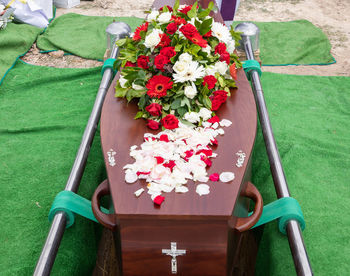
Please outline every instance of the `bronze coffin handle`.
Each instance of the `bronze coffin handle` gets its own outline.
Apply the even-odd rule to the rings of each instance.
[[[113,231],[115,231],[118,226],[116,216],[113,214],[107,214],[101,211],[100,208],[100,200],[103,196],[111,194],[110,193],[109,184],[107,179],[106,179],[98,186],[94,193],[92,197],[91,204],[93,213],[97,220],[105,227]]]
[[[247,197],[255,201],[255,207],[252,215],[248,217],[238,218],[237,221],[235,228],[237,230],[240,232],[243,232],[248,230],[256,224],[260,218],[263,210],[263,200],[261,195],[256,187],[250,182],[248,182],[246,190],[241,193],[242,196]]]

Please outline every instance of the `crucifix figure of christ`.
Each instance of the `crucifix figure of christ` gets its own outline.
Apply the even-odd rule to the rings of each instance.
[[[173,274],[177,274],[177,261],[176,257],[181,255],[185,255],[186,254],[186,250],[183,250],[177,249],[177,245],[176,242],[171,242],[171,249],[162,249],[162,253],[168,255],[172,257],[171,262],[172,275]]]

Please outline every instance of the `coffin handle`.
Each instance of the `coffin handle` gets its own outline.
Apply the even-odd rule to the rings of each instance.
[[[237,222],[235,228],[237,230],[240,232],[243,232],[248,230],[254,226],[258,221],[260,218],[262,214],[263,208],[263,200],[261,195],[256,187],[250,182],[248,182],[246,190],[241,193],[242,196],[247,197],[255,201],[255,207],[253,213],[248,217],[237,218]]]
[[[97,220],[105,227],[113,231],[114,231],[118,228],[117,220],[116,216],[113,214],[107,214],[101,211],[100,206],[100,200],[103,196],[111,194],[110,193],[109,184],[107,179],[106,179],[98,186],[94,193],[92,197],[91,204],[93,213]]]

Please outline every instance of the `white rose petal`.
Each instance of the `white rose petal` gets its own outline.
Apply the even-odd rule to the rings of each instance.
[[[203,127],[208,128],[212,125],[211,123],[207,122],[203,122],[202,125]]]
[[[227,44],[227,51],[230,55],[231,54],[234,52],[235,48],[235,42],[234,40],[230,40]]]
[[[209,194],[210,193],[210,189],[209,191],[210,187],[206,184],[199,184],[198,186],[197,184],[196,190],[196,194],[197,192],[200,196]]]
[[[220,129],[217,129],[217,133],[221,135],[224,135],[225,132],[224,131],[221,127]]]
[[[219,177],[220,181],[223,182],[227,182],[232,181],[235,177],[234,173],[230,172],[222,172]]]
[[[224,119],[220,121],[220,126],[225,127],[229,127],[232,123],[230,120]]]
[[[151,195],[152,202],[157,196],[161,195],[161,193],[160,193],[155,193]]]
[[[158,18],[158,21],[163,24],[164,23],[166,23],[170,21],[172,13],[171,15],[171,12],[163,12],[165,13],[161,13]]]
[[[136,173],[129,169],[127,171],[126,169],[125,176],[125,181],[128,183],[133,183],[137,181],[138,177]]]
[[[135,196],[138,197],[144,192],[144,188],[142,188],[138,189],[138,190],[134,192]]]
[[[125,85],[127,81],[127,79],[126,79],[121,75],[119,79],[120,86],[123,88],[127,88]]]
[[[214,129],[218,128],[219,125],[216,121],[214,124],[213,122],[212,128]]]
[[[189,189],[185,186],[178,186],[180,187],[176,187],[175,190],[176,193],[185,193],[189,191]]]
[[[134,83],[133,82],[132,87],[134,90],[144,90],[145,88],[145,87],[138,85]]]

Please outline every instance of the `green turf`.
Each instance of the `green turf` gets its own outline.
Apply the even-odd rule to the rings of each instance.
[[[0,192],[1,196],[0,211],[0,275],[31,275],[49,230],[48,213],[55,195],[64,188],[72,166],[87,121],[93,105],[101,77],[100,68],[84,69],[60,69],[27,65],[19,61],[0,87]],[[96,223],[77,217],[75,224],[66,231],[51,275],[89,275],[94,266],[97,249],[96,236],[101,229]],[[106,176],[100,145],[100,138],[97,133],[88,161],[87,167],[78,194],[90,199],[95,188]]]
[[[302,64],[309,65],[313,64],[320,65],[335,63],[330,51],[331,49],[331,45],[326,35],[322,31],[307,20],[295,20],[297,21],[281,22],[253,22],[260,28],[260,57],[263,65],[300,65]],[[240,22],[234,22],[234,24],[238,24]]]
[[[45,33],[38,37],[37,44],[40,49],[45,51],[56,50],[63,50],[69,53],[86,58],[93,59],[103,59],[107,44],[105,28],[114,21],[113,20],[125,22],[134,30],[138,25],[142,23],[142,19],[134,17],[111,17],[91,16],[87,16],[71,13],[60,16],[52,21]]]
[[[9,68],[13,65],[15,61],[18,56],[23,54],[29,50],[39,34],[43,30],[36,27],[29,25],[25,24],[21,24],[9,23],[5,29],[0,31],[0,85],[5,74]]]
[[[306,223],[306,228],[303,233],[310,259],[315,275],[348,275],[350,268],[349,258],[350,254],[349,242],[350,238],[350,213],[347,209],[350,205],[350,187],[349,183],[350,173],[350,110],[350,77],[328,77],[287,75],[268,73],[263,73],[262,83],[273,129],[292,196],[298,200],[302,208]],[[257,275],[295,275],[295,272],[287,238],[278,232],[277,222],[266,225],[258,258]],[[271,177],[262,135],[259,128],[253,160],[253,181],[262,193],[265,204],[277,199]]]

